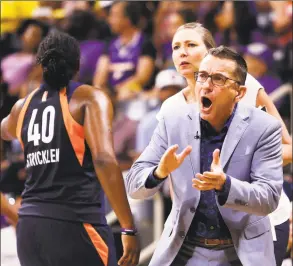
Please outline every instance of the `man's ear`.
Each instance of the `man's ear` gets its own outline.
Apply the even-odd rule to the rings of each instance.
[[[244,86],[240,85],[238,88],[237,93],[235,99],[235,100],[237,103],[245,96],[247,88]]]

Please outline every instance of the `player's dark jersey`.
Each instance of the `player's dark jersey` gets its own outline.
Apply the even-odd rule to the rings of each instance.
[[[40,85],[40,88],[31,93],[26,99],[18,119],[17,130],[17,135],[23,146],[28,174],[28,176],[22,196],[23,198],[22,205],[19,211],[19,215],[29,215],[40,216],[58,219],[100,224],[106,224],[104,209],[104,194],[95,173],[89,148],[85,140],[83,126],[77,123],[72,117],[69,111],[68,103],[72,94],[81,84],[70,82],[69,86],[60,91],[49,89],[47,84]]]

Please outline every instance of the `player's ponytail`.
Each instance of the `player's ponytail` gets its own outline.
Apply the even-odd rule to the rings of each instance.
[[[44,40],[40,45],[37,56],[37,62],[42,65],[43,71],[43,78],[45,83],[52,89],[60,90],[62,88],[67,86],[69,82],[77,72],[79,68],[79,61],[80,55],[78,42],[72,37],[64,33],[58,32],[53,32],[46,38]]]

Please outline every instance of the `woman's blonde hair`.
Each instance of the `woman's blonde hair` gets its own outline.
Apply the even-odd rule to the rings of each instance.
[[[197,31],[201,36],[204,43],[207,49],[215,48],[216,46],[214,39],[210,31],[202,26],[202,24],[197,22],[190,22],[192,23],[187,23],[180,26],[176,31],[177,32],[183,29],[193,29]]]

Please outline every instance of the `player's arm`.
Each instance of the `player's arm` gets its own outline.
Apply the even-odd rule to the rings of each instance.
[[[113,109],[110,101],[106,94],[100,90],[96,90],[92,89],[85,105],[85,116],[84,121],[85,137],[91,151],[91,152],[96,174],[109,200],[112,207],[115,212],[120,223],[123,228],[134,228],[134,223],[127,198],[122,174],[115,156],[113,145],[112,132]]]
[[[9,115],[2,120],[1,125],[1,138],[4,140],[9,141],[16,138],[16,130],[18,118],[20,111],[24,102],[24,99],[20,99],[22,100],[18,100],[13,107]]]
[[[265,106],[267,110],[268,113],[275,117],[281,122],[282,128],[282,141],[283,145],[282,147],[283,165],[288,165],[286,164],[292,163],[292,139],[287,129],[285,124],[282,119],[276,107],[271,99],[264,89],[260,89],[258,92],[256,106]]]
[[[18,219],[17,209],[10,205],[8,201],[4,195],[4,194],[0,192],[1,196],[1,215],[2,215],[6,216],[13,226],[16,226]]]
[[[122,174],[115,156],[113,145],[112,129],[113,109],[110,101],[104,92],[92,88],[87,93],[88,97],[84,109],[84,120],[85,138],[91,151],[95,171],[105,193],[108,198],[113,209],[116,214],[122,228],[130,229],[134,229],[134,222],[127,198]],[[137,236],[131,235],[122,235],[123,255],[119,260],[118,264],[122,266],[130,266],[138,264],[140,250]]]

